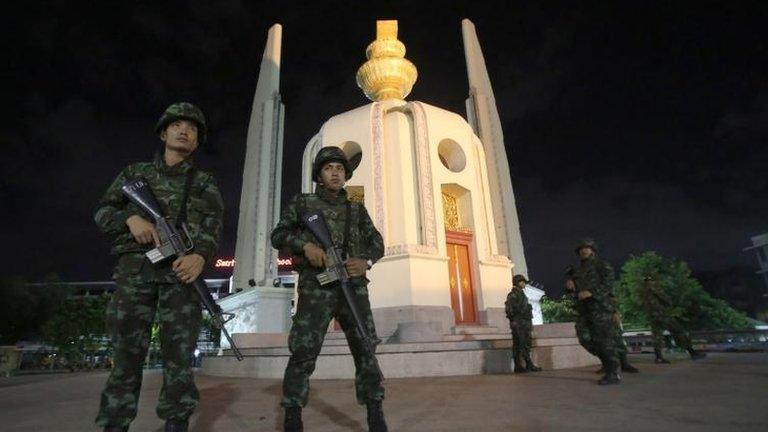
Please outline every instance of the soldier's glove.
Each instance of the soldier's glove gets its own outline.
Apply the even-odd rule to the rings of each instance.
[[[615,312],[612,317],[614,324],[619,325],[620,325],[621,321],[621,317],[619,313],[617,312]]]
[[[592,294],[590,291],[581,291],[579,292],[578,293],[578,299],[581,300],[585,300],[594,296]]]

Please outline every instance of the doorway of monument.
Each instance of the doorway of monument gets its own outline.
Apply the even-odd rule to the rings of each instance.
[[[451,302],[456,324],[458,325],[477,324],[476,306],[472,267],[471,263],[474,262],[472,250],[472,232],[446,231],[446,241],[449,260],[448,265]]]

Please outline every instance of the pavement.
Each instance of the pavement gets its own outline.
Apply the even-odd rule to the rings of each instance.
[[[385,381],[387,396],[384,407],[391,431],[609,431],[718,431],[768,431],[768,353],[712,353],[705,359],[694,362],[684,358],[675,359],[672,365],[655,365],[650,355],[631,355],[630,360],[641,370],[641,374],[625,374],[620,385],[598,387],[594,367],[542,372],[533,374],[391,379]],[[0,379],[0,431],[98,431],[93,422],[98,406],[100,392],[107,377],[105,372],[23,376]],[[280,380],[211,377],[198,373],[196,379],[201,395],[201,403],[191,422],[190,431],[279,431],[282,419]],[[353,380],[315,380],[312,385],[309,405],[303,410],[306,431],[366,431],[365,409],[355,403]],[[130,431],[163,431],[163,422],[155,416],[154,409],[162,382],[161,371],[148,369],[145,373],[138,414]]]

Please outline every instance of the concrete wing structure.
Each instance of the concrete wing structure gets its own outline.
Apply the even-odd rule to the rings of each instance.
[[[463,19],[462,30],[468,74],[470,95],[466,102],[468,120],[484,147],[490,187],[490,195],[494,204],[493,213],[499,249],[499,253],[509,257],[513,263],[515,274],[528,275],[511,177],[500,118],[498,112],[494,95],[474,25],[469,19]]]
[[[280,69],[280,54],[282,27],[278,23],[270,29],[267,43],[263,56],[249,123],[241,195],[236,248],[236,265],[234,273],[234,287],[248,289],[254,286],[272,286],[272,280],[276,275],[277,251],[272,248],[269,239],[269,232],[279,218],[283,143],[284,106],[281,101],[279,91]]]
[[[236,262],[231,290],[236,293],[219,302],[223,309],[236,314],[236,319],[226,325],[230,333],[259,333],[285,332],[289,328],[290,302],[293,295],[292,290],[272,286],[277,274],[277,251],[271,247],[269,233],[278,220],[280,209],[283,141],[284,107],[279,93],[282,26],[275,24],[270,29],[262,60],[249,123],[243,176],[235,258]]]

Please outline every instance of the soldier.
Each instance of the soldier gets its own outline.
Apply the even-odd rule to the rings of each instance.
[[[614,274],[611,265],[597,257],[597,244],[591,239],[585,239],[574,249],[580,258],[579,266],[569,271],[566,283],[566,288],[574,292],[577,300],[575,307],[578,314],[576,329],[580,343],[591,353],[595,355],[601,360],[605,375],[597,382],[601,385],[617,384],[621,381],[618,371],[620,366],[616,330],[619,322],[618,316],[615,312],[615,302],[613,296],[613,286]]]
[[[670,364],[668,360],[663,357],[662,351],[664,344],[664,338],[663,334],[664,328],[670,332],[676,344],[687,351],[693,361],[702,358],[707,354],[694,351],[689,333],[685,329],[682,323],[680,313],[663,290],[657,276],[650,273],[645,276],[641,296],[642,306],[647,319],[651,327],[655,356],[655,364]]]
[[[301,409],[308,403],[309,379],[312,373],[331,319],[336,318],[345,333],[356,368],[355,384],[358,403],[367,405],[369,431],[388,431],[382,409],[384,393],[379,374],[373,359],[365,351],[357,334],[352,314],[341,291],[340,283],[321,286],[316,277],[325,267],[325,253],[311,234],[301,223],[301,215],[307,211],[321,211],[328,224],[334,243],[341,246],[348,256],[345,265],[350,277],[350,284],[357,307],[372,339],[377,339],[368,296],[366,273],[384,253],[383,239],[373,224],[364,206],[349,201],[344,186],[353,171],[344,153],[337,147],[324,147],[316,156],[312,170],[312,177],[317,184],[315,193],[296,195],[283,211],[281,218],[271,235],[272,246],[278,249],[287,249],[296,256],[296,267],[299,272],[298,303],[288,341],[291,354],[284,376],[282,405],[285,409],[284,431],[303,431]]]
[[[529,303],[524,291],[525,287],[528,282],[524,275],[515,275],[513,279],[513,286],[507,297],[505,304],[506,315],[509,320],[513,339],[514,373],[535,372],[541,371],[541,368],[534,364],[530,356],[530,352],[532,345],[532,307]],[[523,365],[523,360],[525,360],[525,368]]]
[[[196,291],[187,285],[199,277],[205,264],[211,260],[216,250],[222,228],[223,204],[219,190],[212,175],[194,167],[192,156],[199,143],[205,142],[207,132],[205,118],[197,107],[189,103],[172,104],[162,115],[154,128],[165,145],[152,162],[134,163],[122,171],[108,189],[96,208],[94,218],[100,230],[113,237],[112,253],[119,257],[113,278],[118,282],[107,313],[107,323],[114,345],[114,367],[103,391],[96,423],[107,431],[126,431],[136,415],[144,362],[150,342],[151,327],[156,316],[160,327],[160,337],[164,379],[157,408],[157,415],[165,421],[165,431],[187,431],[188,419],[198,405],[199,395],[193,379],[191,364],[201,322],[201,308]],[[149,217],[122,195],[121,186],[131,179],[139,177],[148,182],[165,214],[176,219],[177,225],[186,220],[195,247],[188,254],[171,262],[167,261],[151,264],[144,253],[158,244],[158,234]]]

